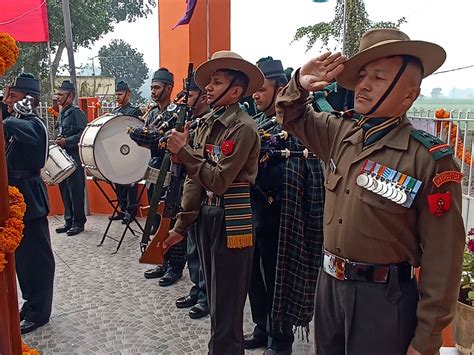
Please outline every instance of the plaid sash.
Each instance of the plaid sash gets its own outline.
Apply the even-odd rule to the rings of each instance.
[[[224,201],[227,244],[227,248],[242,248],[251,247],[253,244],[253,234],[252,213],[250,201],[250,184],[246,182],[233,182],[223,196]]]

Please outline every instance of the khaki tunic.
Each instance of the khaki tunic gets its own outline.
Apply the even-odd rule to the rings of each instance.
[[[246,113],[241,110],[238,104],[233,104],[217,119],[210,113],[203,117],[203,121],[196,133],[194,140],[194,147],[187,145],[178,152],[178,157],[186,167],[187,175],[183,191],[182,205],[183,211],[177,215],[177,220],[173,229],[183,235],[187,229],[197,217],[203,199],[206,195],[206,190],[212,192],[221,197],[233,182],[247,182],[254,185],[258,167],[258,159],[260,148],[260,141],[254,120]],[[233,152],[228,155],[221,154],[217,164],[210,163],[205,157],[205,144],[220,145],[227,140],[234,141]]]
[[[435,161],[426,147],[410,136],[413,127],[406,118],[384,137],[367,149],[363,150],[363,131],[353,120],[337,118],[327,113],[317,113],[306,102],[308,94],[296,81],[297,73],[286,88],[281,92],[276,101],[278,119],[286,130],[297,137],[326,163],[326,198],[324,214],[324,246],[328,251],[353,261],[377,264],[391,264],[407,262],[416,267],[421,266],[419,281],[420,300],[417,312],[418,323],[412,344],[418,351],[429,353],[440,346],[442,341],[441,331],[452,320],[459,289],[465,234],[461,212],[461,184],[452,182],[444,184],[437,189],[432,180],[437,173],[449,170],[459,170],[458,166],[450,155]],[[422,185],[411,207],[406,208],[357,185],[356,180],[366,159],[384,165],[422,181]],[[427,198],[430,193],[451,192],[451,206],[449,211],[438,217],[430,213]]]

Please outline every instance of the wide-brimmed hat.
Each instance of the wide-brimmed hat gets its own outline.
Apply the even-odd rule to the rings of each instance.
[[[404,32],[394,29],[387,29],[374,29],[365,33],[361,39],[359,48],[359,52],[345,62],[343,72],[337,76],[337,82],[342,86],[350,90],[354,90],[360,71],[364,66],[373,61],[381,58],[399,55],[409,55],[418,58],[421,62],[423,66],[423,78],[427,77],[439,68],[444,62],[446,58],[446,53],[443,48],[436,44],[430,42],[415,40],[411,40]]]
[[[231,51],[224,50],[215,52],[212,56],[211,59],[205,62],[198,67],[195,73],[195,83],[203,90],[210,81],[211,75],[215,72],[222,69],[229,69],[239,71],[245,74],[249,79],[249,83],[246,91],[243,96],[247,96],[251,95],[263,86],[264,80],[264,76],[258,67],[251,63],[245,60],[239,55]]]

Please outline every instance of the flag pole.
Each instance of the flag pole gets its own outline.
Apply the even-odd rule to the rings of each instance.
[[[210,20],[209,1],[210,0],[206,0],[206,36],[207,54],[207,59],[210,59],[210,28],[209,24]]]
[[[73,45],[71,22],[70,11],[69,0],[62,0],[62,8],[64,24],[65,34],[65,38],[68,56],[69,68],[71,81],[76,88],[76,94],[74,98],[74,102],[77,106],[78,102],[78,93],[79,93],[77,85],[76,73],[74,56]]]
[[[347,22],[347,0],[343,0],[343,29],[342,48],[342,54],[345,54],[346,52],[346,40]]]

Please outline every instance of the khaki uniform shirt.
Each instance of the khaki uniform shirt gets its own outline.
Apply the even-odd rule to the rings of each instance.
[[[238,104],[232,104],[220,117],[216,118],[210,113],[203,117],[203,121],[197,131],[194,140],[194,147],[187,145],[178,152],[178,156],[186,168],[188,175],[186,179],[183,191],[182,206],[183,211],[177,215],[177,220],[173,229],[183,235],[187,229],[197,217],[203,199],[206,195],[206,190],[212,192],[221,197],[233,182],[246,182],[254,184],[257,173],[260,148],[260,141],[254,120],[246,113],[241,110]],[[205,156],[205,144],[221,145],[225,141],[234,141],[232,152],[228,155],[221,154],[216,164],[209,162]]]
[[[338,118],[327,113],[316,113],[311,106],[306,104],[308,94],[296,81],[297,73],[286,88],[281,92],[276,101],[278,120],[283,123],[284,129],[298,137],[308,148],[326,163],[325,179],[326,195],[324,215],[324,246],[330,252],[353,261],[377,264],[391,264],[407,262],[416,267],[421,266],[419,281],[420,300],[417,311],[418,323],[412,344],[416,350],[430,354],[442,344],[441,331],[452,320],[459,289],[465,235],[461,213],[461,184],[454,182],[446,183],[437,188],[431,179],[440,172],[459,169],[452,157],[447,156],[435,161],[427,148],[410,136],[413,127],[406,118],[395,128],[373,145],[363,150],[363,131],[353,120]],[[356,185],[356,181],[366,158],[422,181],[422,185],[410,208],[406,208],[390,200]],[[451,208],[441,216],[430,214],[427,197],[430,193],[451,192]]]

